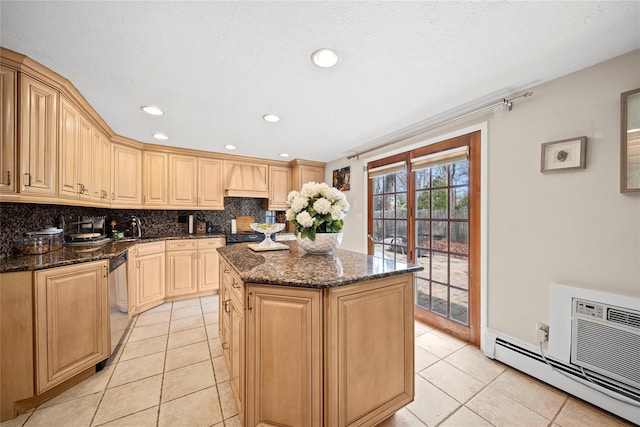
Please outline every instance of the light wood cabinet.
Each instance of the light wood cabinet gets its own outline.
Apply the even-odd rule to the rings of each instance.
[[[16,111],[17,101],[17,71],[3,66],[0,66],[0,162],[0,193],[2,196],[13,195],[17,194],[17,131],[17,115]]]
[[[226,259],[221,257],[220,335],[231,378],[231,386],[244,426],[375,426],[414,399],[414,380],[413,273],[323,289],[244,283]]]
[[[223,172],[223,160],[207,158],[198,158],[198,206],[204,208],[215,210],[224,210]]]
[[[20,167],[20,191],[22,195],[52,197],[57,195],[57,176],[58,112],[59,95],[58,91],[24,74],[20,74],[20,102],[21,106],[19,139]]]
[[[93,198],[92,175],[93,160],[92,151],[93,144],[92,137],[93,127],[78,108],[63,96],[60,100],[60,123],[58,179],[59,186],[58,191],[58,197],[89,200]]]
[[[146,151],[143,152],[143,202],[145,206],[153,206],[164,207],[168,205],[168,154],[164,152]]]
[[[291,169],[287,167],[269,165],[269,196],[267,203],[266,210],[284,211],[288,208],[287,201],[288,195],[291,190]]]
[[[170,154],[169,159],[170,168],[169,173],[169,204],[174,207],[193,207],[197,206],[197,179],[198,175],[197,170],[197,158],[192,156],[186,156],[182,155]]]
[[[165,301],[166,276],[165,261],[165,241],[152,242],[139,244],[133,249],[129,251],[129,259],[128,263],[129,273],[129,314],[133,315],[158,305]]]
[[[198,258],[197,241],[193,240],[169,240],[167,244],[166,260],[167,264],[167,286],[166,297],[173,297],[194,294],[197,292],[197,276],[198,268],[197,264]]]
[[[268,166],[264,164],[226,160],[224,162],[225,196],[244,197],[268,198]]]
[[[322,426],[322,366],[321,345],[322,341],[321,314],[322,291],[318,289],[290,288],[268,286],[248,285],[250,305],[247,309],[247,360],[251,361],[247,366],[247,426],[297,426],[301,427]],[[284,406],[281,402],[288,402]]]
[[[413,275],[409,274],[368,282],[363,286],[358,285],[332,288],[328,291],[327,308],[325,313],[326,347],[332,350],[325,352],[325,390],[324,397],[327,407],[325,425],[339,426],[374,425],[380,422],[413,400],[414,392]]]
[[[92,184],[91,193],[94,204],[107,207],[110,203],[109,193],[111,176],[110,175],[111,162],[110,161],[111,151],[110,140],[100,131],[95,126],[92,130]]]
[[[98,261],[70,266],[54,268],[36,272],[34,297],[35,321],[36,391],[41,393],[66,380],[109,357],[110,351],[108,285],[107,278],[108,272],[107,261]]]
[[[225,238],[198,239],[198,282],[197,289],[198,293],[214,292],[219,290],[219,256],[217,248],[225,246],[226,243]]]
[[[245,288],[244,284],[227,263],[221,261],[221,285],[223,289],[223,293],[220,299],[220,333],[224,355],[227,362],[230,378],[230,385],[239,413],[242,425],[245,425],[245,387],[246,365],[245,352],[246,348],[245,335],[245,307],[244,303],[245,293]]]
[[[310,161],[296,159],[290,162],[292,174],[291,189],[299,191],[304,183],[311,182],[321,183],[325,181],[324,175],[325,169],[325,164],[320,162]]]
[[[141,207],[142,197],[142,149],[117,142],[113,142],[111,153],[112,186],[111,203],[112,207]]]

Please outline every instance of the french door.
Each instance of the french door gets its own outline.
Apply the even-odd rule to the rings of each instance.
[[[415,315],[425,322],[479,346],[480,276],[480,133],[476,132],[369,163],[369,254],[423,266],[424,270],[417,273],[415,285]]]

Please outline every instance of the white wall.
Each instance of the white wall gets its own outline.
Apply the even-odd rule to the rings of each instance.
[[[481,118],[488,121],[488,168],[482,172],[488,183],[486,191],[488,215],[482,222],[488,230],[487,270],[486,317],[487,326],[529,343],[536,344],[535,323],[549,323],[550,284],[556,283],[640,297],[640,194],[619,194],[620,154],[620,93],[640,87],[640,50],[639,50],[530,89],[535,96],[515,103],[513,111]],[[419,138],[415,138],[384,153],[377,152],[365,159],[337,160],[326,165],[327,180],[333,169],[351,166],[351,190],[346,193],[352,207],[345,221],[343,248],[366,253],[367,188],[362,168],[366,162],[414,146]],[[583,170],[543,174],[539,173],[541,143],[587,135],[587,168]],[[438,134],[431,133],[420,137],[424,143],[438,139]],[[450,127],[439,131],[441,135],[456,131]],[[459,128],[470,126],[468,122],[459,124]]]

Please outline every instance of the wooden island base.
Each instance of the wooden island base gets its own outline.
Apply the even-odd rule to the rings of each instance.
[[[231,385],[244,426],[375,426],[414,399],[414,322],[413,318],[414,272],[338,286],[316,288],[263,284],[241,280],[239,273],[223,255],[221,262],[220,335],[231,378]]]

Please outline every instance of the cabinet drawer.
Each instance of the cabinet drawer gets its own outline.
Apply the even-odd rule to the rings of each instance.
[[[229,296],[226,298],[233,298],[237,300],[243,308],[244,306],[244,283],[226,263],[221,264],[223,282],[222,286],[229,290]]]
[[[222,247],[226,245],[226,239],[224,238],[211,238],[209,239],[200,239],[196,242],[198,242],[198,249],[215,248]]]
[[[176,250],[180,250],[197,249],[197,240],[167,240],[167,251]]]
[[[156,242],[143,243],[137,245],[137,252],[138,256],[143,255],[159,252],[165,251],[165,241],[158,241]]]

